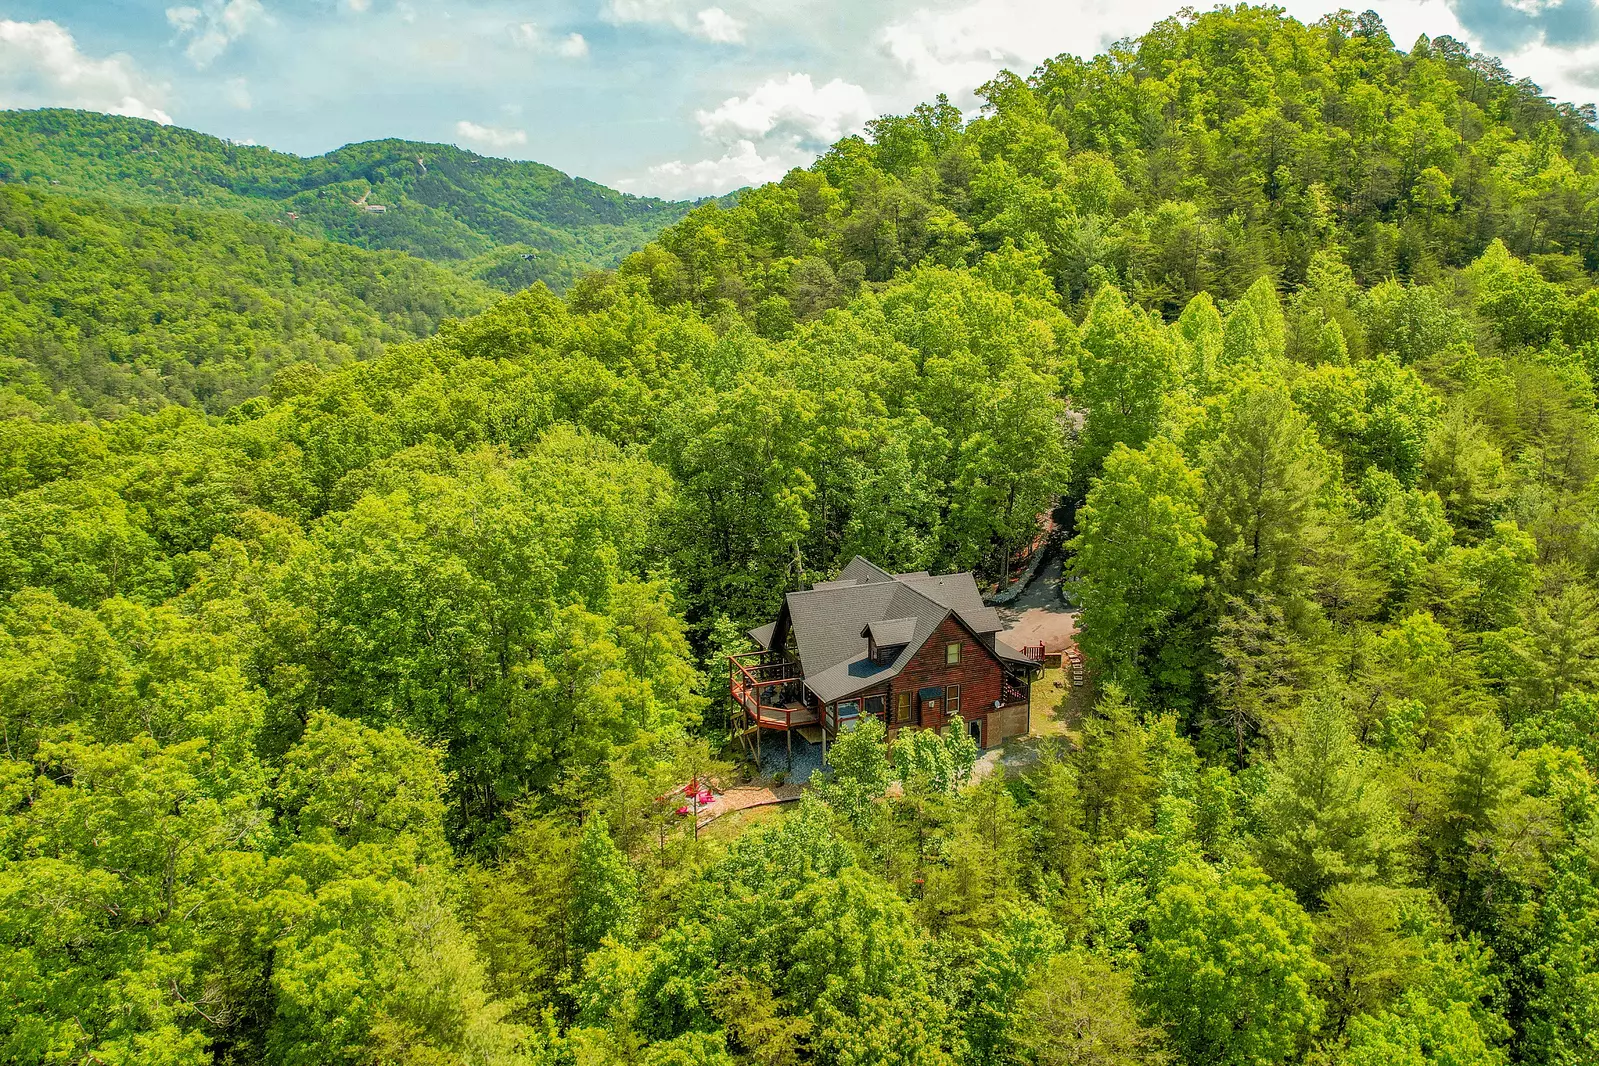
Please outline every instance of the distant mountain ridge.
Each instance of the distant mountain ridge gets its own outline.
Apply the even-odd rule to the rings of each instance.
[[[162,203],[236,210],[304,234],[372,250],[398,250],[443,264],[509,292],[541,280],[559,290],[586,270],[612,266],[691,210],[694,204],[632,196],[542,164],[485,157],[453,146],[389,139],[353,144],[321,156],[307,158],[140,119],[61,109],[0,112],[0,181],[62,190],[140,204]]]

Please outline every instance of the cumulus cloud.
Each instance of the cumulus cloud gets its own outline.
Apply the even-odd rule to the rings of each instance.
[[[164,94],[162,88],[149,81],[124,54],[98,59],[83,55],[69,31],[52,21],[25,22],[0,20],[0,107],[13,108],[64,106],[151,119],[167,125],[173,120],[159,105]]]
[[[941,91],[958,98],[981,86],[1004,67],[1025,75],[1044,60],[1062,53],[1093,55],[1118,38],[1141,34],[1174,10],[1170,0],[1073,0],[1069,3],[1040,4],[1033,0],[970,0],[963,4],[922,6],[886,22],[876,37],[880,49],[907,79],[906,98],[924,99]],[[1375,5],[1399,45],[1406,48],[1418,33],[1462,35],[1461,23],[1451,9],[1463,3],[1497,3],[1501,0],[1385,0]],[[1278,0],[1291,16],[1312,23],[1338,6],[1323,0]],[[1537,3],[1545,0],[1511,0],[1520,3]],[[1564,0],[1585,5],[1592,0]]]
[[[590,53],[588,43],[581,33],[572,32],[555,39],[549,38],[537,24],[532,22],[524,22],[511,26],[510,31],[512,41],[520,47],[531,51],[555,54],[565,58],[584,58]]]
[[[225,82],[223,88],[223,97],[233,107],[242,110],[247,110],[254,106],[247,79],[243,77],[234,77]]]
[[[744,40],[744,23],[717,5],[697,9],[695,4],[685,4],[677,0],[606,0],[600,16],[612,25],[643,24],[668,25],[684,33],[716,43],[738,43]]]
[[[1092,51],[1098,40],[1084,40],[1088,35],[1099,36],[1108,21],[1081,6],[1052,5],[1042,8],[1006,0],[990,0],[948,10],[919,9],[905,18],[888,24],[881,32],[880,45],[919,85],[952,93],[970,92],[1003,68],[1029,70],[1046,52]],[[1100,7],[1103,0],[1093,0],[1087,7]]]
[[[1526,73],[1549,95],[1556,99],[1580,103],[1592,103],[1599,94],[1599,43],[1584,49],[1561,48],[1541,41],[1504,58],[1507,67],[1516,74]]]
[[[696,112],[702,132],[710,138],[751,137],[787,137],[808,147],[824,148],[845,135],[860,131],[875,113],[869,96],[862,87],[836,78],[817,88],[809,74],[792,72],[785,78],[768,80],[746,95],[730,97],[713,110]]]
[[[836,78],[818,87],[808,73],[793,73],[767,80],[744,95],[730,97],[714,108],[695,113],[702,134],[721,148],[720,156],[694,161],[675,160],[652,166],[641,176],[617,183],[625,190],[676,198],[725,193],[743,186],[777,179],[793,167],[805,165],[834,141],[861,130],[876,113],[870,97],[862,87]]]
[[[809,161],[809,155],[779,152],[764,156],[751,140],[741,140],[719,158],[688,162],[676,160],[649,167],[645,175],[616,182],[621,190],[676,199],[693,198],[709,194],[726,192],[746,186],[761,184],[779,178],[791,168]]]
[[[456,126],[456,134],[464,142],[494,150],[502,151],[527,144],[528,139],[525,130],[482,125],[466,120],[460,120]]]
[[[204,68],[217,59],[228,47],[267,16],[260,0],[206,0],[202,6],[176,6],[168,8],[165,13],[169,24],[178,32],[179,39],[187,41],[185,53],[197,68]]]
[[[744,24],[719,7],[710,7],[697,12],[695,16],[696,27],[694,31],[697,35],[715,43],[738,43],[744,39]]]
[[[1540,43],[1562,48],[1576,48],[1599,43],[1599,7],[1591,0],[1450,0],[1450,6],[1466,30],[1490,49],[1500,51],[1514,51]]]

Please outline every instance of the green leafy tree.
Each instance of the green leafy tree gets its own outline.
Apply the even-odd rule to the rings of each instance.
[[[1281,739],[1253,806],[1254,831],[1250,848],[1266,873],[1295,894],[1303,906],[1315,910],[1334,886],[1350,882],[1389,885],[1403,878],[1408,843],[1377,772],[1355,742],[1345,710],[1325,697],[1307,704],[1297,725]]]
[[[1033,978],[1022,1000],[1018,1044],[1040,1066],[1127,1066],[1165,1061],[1161,1050],[1164,1043],[1160,1029],[1144,1025],[1133,1002],[1133,983],[1128,974],[1089,954],[1075,951],[1062,953],[1034,971]]]
[[[1172,392],[1181,384],[1180,368],[1172,342],[1140,311],[1127,305],[1125,297],[1114,286],[1106,286],[1096,295],[1082,331],[1082,386],[1077,395],[1087,414],[1087,423],[1074,466],[1079,483],[1085,486],[1117,443],[1138,449],[1156,434],[1167,411]]]
[[[1197,603],[1204,582],[1200,571],[1212,548],[1202,529],[1200,483],[1172,444],[1156,440],[1137,452],[1117,444],[1077,515],[1078,533],[1073,542],[1072,572],[1081,581],[1082,643],[1086,652],[1121,684],[1139,690],[1152,675],[1178,689],[1186,634],[1181,626]],[[1176,676],[1161,677],[1164,669]]]
[[[1205,535],[1215,544],[1213,567],[1215,592],[1220,598],[1260,595],[1289,598],[1303,587],[1302,563],[1308,539],[1315,530],[1316,506],[1324,483],[1319,450],[1308,431],[1308,422],[1282,391],[1262,385],[1244,385],[1229,398],[1219,434],[1206,450],[1202,472],[1206,491]]]
[[[1183,870],[1156,898],[1149,916],[1150,939],[1137,992],[1145,1008],[1165,1026],[1173,1050],[1193,1061],[1248,1064],[1283,1062],[1303,1049],[1321,1022],[1324,1008],[1315,991],[1326,971],[1314,955],[1312,922],[1288,894],[1242,869],[1222,876],[1205,869]]]
[[[586,826],[573,858],[571,894],[571,940],[574,950],[580,954],[591,952],[608,936],[626,942],[635,932],[638,909],[636,878],[624,855],[616,848],[602,820],[592,817]]]

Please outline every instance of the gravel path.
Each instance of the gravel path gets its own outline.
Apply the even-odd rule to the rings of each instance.
[[[803,792],[803,785],[796,783],[786,783],[781,786],[754,784],[732,788],[718,796],[715,801],[700,812],[697,827],[702,828],[724,815],[751,808],[798,801]]]

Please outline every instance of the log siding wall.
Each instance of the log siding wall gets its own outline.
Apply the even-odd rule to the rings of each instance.
[[[961,689],[961,718],[966,721],[987,716],[1002,693],[1003,669],[993,653],[952,617],[944,620],[934,633],[890,684],[890,722],[893,716],[892,709],[899,693],[908,692],[914,702],[921,688],[959,685]],[[945,704],[941,703],[938,721],[922,718],[921,728],[941,728],[949,722]],[[960,663],[946,666],[946,645],[957,642],[961,644]],[[991,746],[994,742],[985,724],[984,743]]]

